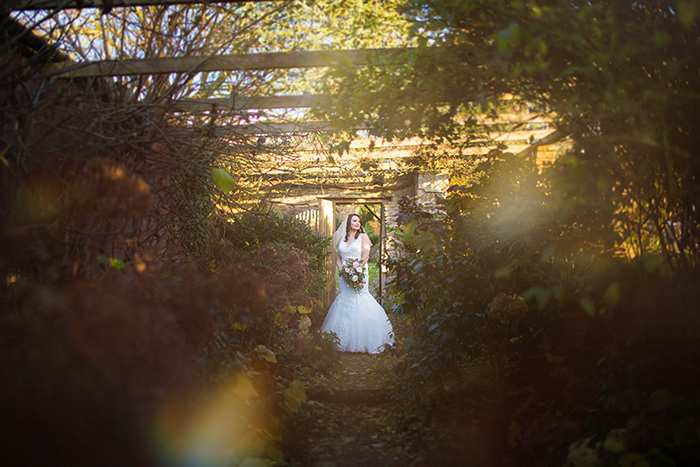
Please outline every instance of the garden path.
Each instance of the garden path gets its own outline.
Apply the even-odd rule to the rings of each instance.
[[[423,426],[409,413],[402,412],[396,393],[397,389],[393,379],[394,356],[342,353],[333,373],[326,377],[318,376],[306,383],[308,401],[296,421],[295,444],[292,461],[308,467],[395,466],[425,465]]]
[[[441,390],[442,397],[420,395],[427,388],[400,386],[396,376],[397,358],[391,353],[376,355],[342,353],[332,373],[326,376],[315,375],[305,382],[308,401],[296,417],[288,462],[306,467],[339,467],[448,466],[497,467],[514,465],[513,459],[505,458],[502,448],[508,436],[508,426],[503,423],[509,410],[507,402],[496,396],[490,377],[477,370],[468,370],[457,385]],[[420,401],[438,400],[438,404],[427,406]]]

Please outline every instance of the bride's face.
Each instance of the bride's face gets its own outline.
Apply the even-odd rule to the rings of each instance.
[[[361,222],[359,217],[357,216],[352,216],[349,221],[351,230],[359,230],[361,226]]]

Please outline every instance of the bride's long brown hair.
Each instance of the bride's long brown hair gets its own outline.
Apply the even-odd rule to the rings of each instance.
[[[360,221],[360,227],[356,233],[355,234],[355,239],[357,239],[358,238],[360,234],[365,233],[362,223],[362,221],[359,215],[355,213],[349,214],[346,220],[346,234],[343,242],[347,242],[349,236],[350,230],[350,225],[352,217],[357,217]]]

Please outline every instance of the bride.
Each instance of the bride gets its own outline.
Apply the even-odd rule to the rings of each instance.
[[[350,259],[357,260],[364,269],[365,281],[357,292],[341,278],[339,282],[339,293],[331,306],[321,327],[321,331],[334,332],[339,338],[341,351],[349,352],[380,353],[388,343],[390,345],[394,343],[392,326],[383,308],[368,291],[367,268],[371,242],[364,230],[359,215],[353,213],[346,218],[333,236],[333,245],[336,251],[336,267],[340,270],[345,260]]]

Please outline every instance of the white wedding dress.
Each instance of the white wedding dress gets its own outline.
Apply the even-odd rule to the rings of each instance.
[[[364,284],[361,293],[357,293],[340,278],[339,283],[339,293],[330,307],[320,330],[336,333],[340,341],[340,350],[346,352],[358,352],[376,354],[384,350],[384,345],[394,343],[392,326],[383,308],[369,292],[367,279]],[[343,261],[349,258],[357,259],[361,258],[361,245],[362,237],[360,236],[347,246],[342,238],[339,243],[338,250]],[[365,277],[368,277],[367,266],[365,266]]]

